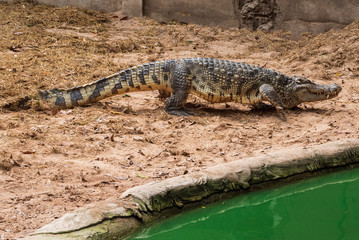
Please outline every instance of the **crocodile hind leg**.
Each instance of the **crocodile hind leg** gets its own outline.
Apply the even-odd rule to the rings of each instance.
[[[286,119],[286,118],[283,112],[283,108],[282,103],[279,97],[272,86],[268,84],[263,84],[259,89],[260,95],[261,93],[261,98],[263,101],[267,101],[269,102],[275,107],[278,114],[281,119],[285,121]]]
[[[188,97],[189,92],[191,83],[189,71],[187,69],[183,64],[178,64],[172,71],[170,79],[172,91],[172,96],[166,99],[165,104],[165,109],[168,114],[175,115],[184,116],[193,115],[190,111],[185,110],[184,106]]]

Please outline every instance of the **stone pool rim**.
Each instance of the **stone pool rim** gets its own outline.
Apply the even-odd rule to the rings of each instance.
[[[259,156],[244,158],[234,161],[209,167],[199,172],[183,175],[130,188],[122,194],[120,199],[110,199],[101,202],[97,202],[66,214],[24,238],[26,239],[122,239],[157,220],[181,212],[185,209],[201,206],[204,202],[213,201],[260,188],[269,188],[283,181],[288,182],[310,177],[324,170],[335,170],[359,164],[359,139],[345,139],[343,140],[307,147],[292,147],[273,152],[269,152]]]

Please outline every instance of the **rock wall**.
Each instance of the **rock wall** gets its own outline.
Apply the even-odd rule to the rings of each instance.
[[[294,36],[298,36],[303,32],[321,33],[334,28],[341,28],[349,24],[359,18],[359,1],[355,0],[299,0],[295,1],[289,0],[227,0],[217,1],[195,0],[178,0],[174,1],[158,0],[123,0],[123,12],[129,16],[147,16],[161,22],[168,22],[174,20],[180,22],[200,24],[211,26],[248,28],[254,30],[271,30],[278,29],[289,30],[293,32]],[[128,11],[126,5],[131,5],[132,11]]]
[[[295,1],[289,0],[224,0],[218,1],[196,0],[178,0],[174,1],[164,0],[31,0],[39,3],[56,6],[76,6],[84,8],[106,12],[114,12],[122,9],[125,15],[132,17],[136,17],[147,16],[161,22],[169,22],[173,20],[180,22],[222,27],[227,28],[231,27],[248,28],[252,30],[271,30],[280,29],[292,31],[293,35],[297,38],[302,32],[321,33],[333,29],[344,27],[359,18],[359,0],[299,0]],[[5,1],[12,2],[17,0],[0,0]]]
[[[279,29],[289,30],[296,34],[303,32],[321,33],[333,29],[341,28],[351,23],[357,19],[359,19],[359,1],[355,0],[301,0],[297,1],[283,0],[276,0],[283,16],[283,18],[278,26]]]
[[[178,0],[174,1],[162,0],[143,0],[143,15],[144,15],[162,22],[168,22],[172,20],[179,21],[177,22],[193,23],[212,26],[218,26],[229,27],[238,26],[238,20],[233,8],[233,0],[210,1],[202,0]],[[132,0],[124,0],[124,2],[130,1]]]
[[[74,6],[82,8],[94,10],[104,12],[114,12],[120,10],[122,7],[122,0],[27,0],[29,1],[47,5],[60,7],[67,6]],[[20,0],[0,0],[0,1],[9,2],[15,2]]]

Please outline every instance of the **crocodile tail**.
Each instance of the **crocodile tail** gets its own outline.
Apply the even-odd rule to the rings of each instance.
[[[34,95],[23,98],[14,103],[11,103],[4,106],[11,109],[15,107],[23,109],[31,107],[30,100],[41,101],[45,102],[53,107],[61,109],[90,104],[112,96],[129,92],[144,91],[163,89],[170,90],[167,82],[169,78],[170,65],[173,63],[169,61],[160,61],[132,67],[109,76],[95,81],[88,84],[83,85],[68,89],[54,89],[41,91]]]

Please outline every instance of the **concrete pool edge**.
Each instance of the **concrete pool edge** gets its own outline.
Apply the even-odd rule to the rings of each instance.
[[[347,139],[309,147],[290,148],[264,154],[256,157],[246,158],[231,162],[210,167],[198,173],[193,173],[147,184],[129,189],[121,195],[121,199],[110,199],[106,201],[95,203],[66,214],[60,218],[41,228],[25,239],[105,239],[125,237],[137,229],[157,219],[162,218],[166,211],[173,209],[172,213],[179,212],[182,206],[191,205],[201,206],[202,200],[219,193],[239,191],[269,181],[274,184],[280,179],[330,168],[343,167],[359,163],[359,139]]]

